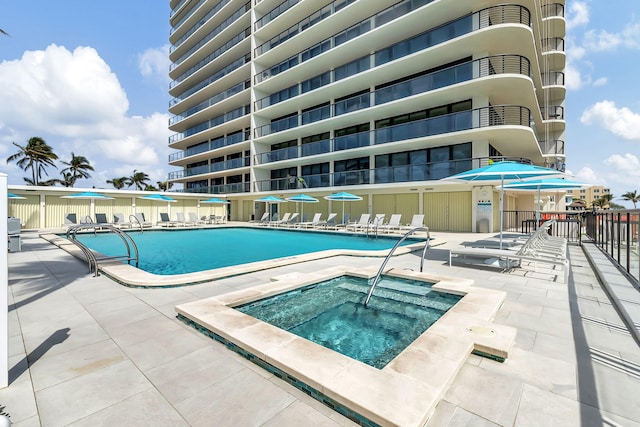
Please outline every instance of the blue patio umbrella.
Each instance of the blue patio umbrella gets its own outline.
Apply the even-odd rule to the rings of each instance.
[[[302,203],[301,208],[300,221],[304,221],[304,203],[315,203],[319,202],[319,200],[311,196],[304,194],[299,194],[294,196],[286,198],[287,201],[292,201],[296,202],[296,206],[298,202]]]
[[[346,201],[358,201],[362,200],[362,197],[346,192],[335,193],[324,197],[326,200],[337,201],[342,201],[342,221],[344,221],[344,210]]]
[[[275,204],[282,203],[286,202],[286,200],[273,196],[265,196],[254,201],[267,203],[267,210],[265,211],[269,212],[269,216],[271,213],[270,208],[271,204]]]
[[[9,199],[26,199],[25,197],[12,193],[7,193],[8,200]]]
[[[225,204],[230,204],[230,202],[226,200],[221,199],[216,197],[214,197],[204,200],[202,200],[201,203],[214,204],[222,204],[227,205]],[[227,216],[226,208],[225,206],[224,218],[228,217]]]
[[[141,199],[149,200],[153,201],[162,202],[166,202],[167,204],[167,209],[169,212],[169,203],[177,202],[177,200],[168,196],[160,194],[149,194],[151,195],[147,195],[139,197]],[[158,216],[158,208],[156,205],[156,219]]]
[[[508,184],[504,184],[502,188],[509,190],[537,191],[536,230],[538,226],[540,218],[540,191],[548,191],[568,189],[581,188],[590,186],[590,184],[582,183],[561,178],[546,178],[544,179],[514,182]]]
[[[504,208],[503,204],[504,188],[505,179],[511,181],[518,180],[522,180],[528,178],[536,178],[545,176],[562,175],[562,173],[556,170],[538,166],[510,161],[494,162],[486,166],[453,175],[442,179],[446,180],[480,182],[500,181],[500,249],[502,249],[503,239],[503,212]]]

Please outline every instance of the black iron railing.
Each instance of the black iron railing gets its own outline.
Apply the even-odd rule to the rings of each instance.
[[[555,223],[549,228],[549,235],[565,237],[569,243],[581,245],[582,239],[582,232],[584,219],[582,213],[577,211],[545,212],[540,213],[539,217],[536,216],[536,211],[503,211],[503,230],[524,233],[533,233],[537,228],[536,221],[539,225],[550,219],[556,219]]]
[[[637,285],[640,280],[640,261],[639,257],[640,249],[640,209],[632,210],[604,210],[585,213],[586,233],[602,251],[606,253],[624,270],[635,279]]]

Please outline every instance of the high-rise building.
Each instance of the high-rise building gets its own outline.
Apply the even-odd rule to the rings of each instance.
[[[343,190],[362,196],[364,201],[349,206],[356,211],[402,213],[407,222],[413,213],[425,213],[425,220],[434,230],[475,231],[480,211],[493,202],[492,228],[496,229],[495,188],[441,182],[442,178],[498,160],[508,159],[563,169],[565,160],[564,0],[474,1],[448,0],[249,0],[171,0],[170,105],[170,147],[177,150],[168,161],[179,170],[170,173],[170,182],[183,185],[185,191],[227,195],[232,200],[231,211],[234,219],[246,220],[260,209],[253,200],[265,195],[289,196],[303,191],[322,200],[315,211],[335,210],[321,196]]]

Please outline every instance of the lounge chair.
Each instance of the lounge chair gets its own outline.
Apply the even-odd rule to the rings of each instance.
[[[279,223],[278,226],[283,226],[291,227],[299,223],[298,219],[299,217],[299,213],[295,212],[296,213],[292,213],[286,221],[282,222]]]
[[[382,232],[390,233],[391,232],[395,230],[399,230],[401,226],[400,223],[402,215],[400,214],[392,214],[388,223],[382,225],[377,228]]]
[[[126,220],[124,214],[122,213],[114,213],[114,219],[113,223],[116,227],[121,228],[129,228],[133,225],[132,224],[131,222]]]
[[[107,218],[107,215],[103,213],[95,213],[96,219],[95,223],[98,224],[110,225],[110,224]]]
[[[133,215],[131,215],[135,218],[131,218],[132,227],[136,227],[139,226],[145,228],[151,227],[153,223],[146,221],[146,219],[144,213],[140,212]]]
[[[263,224],[267,222],[268,222],[269,214],[269,212],[264,212],[260,219],[255,220],[251,220],[248,222],[253,223]]]
[[[503,271],[509,271],[517,267],[522,267],[523,262],[532,263],[536,272],[538,264],[547,264],[554,268],[563,267],[564,281],[567,282],[569,269],[569,261],[566,255],[567,239],[550,237],[547,233],[547,227],[541,227],[517,250],[470,247],[455,248],[449,251],[449,265],[452,265],[453,258],[481,260],[474,263],[487,267],[497,267]]]
[[[69,227],[74,225],[78,225],[77,217],[76,213],[69,213],[65,215],[64,220],[64,226]]]
[[[182,212],[177,212],[176,215],[177,222],[182,226],[187,226],[196,225],[186,219],[185,214]]]
[[[320,213],[315,213],[311,221],[304,221],[297,224],[298,228],[310,228],[315,227],[321,222],[321,218],[322,214]]]
[[[400,226],[399,229],[400,232],[407,231],[417,228],[425,227],[424,224],[424,215],[422,214],[414,214],[412,218],[412,220],[410,224],[406,226]]]
[[[174,221],[171,221],[168,213],[162,212],[158,215],[160,215],[160,221],[156,224],[162,227],[174,227],[178,225],[178,223]]]
[[[358,231],[367,228],[369,224],[370,218],[370,214],[366,213],[363,213],[358,221],[354,223],[348,224],[346,226],[346,230],[349,231]]]
[[[274,214],[276,219],[269,221],[269,225],[272,226],[276,226],[276,227],[280,224],[288,221],[291,215],[292,214],[287,212],[283,214],[282,219],[278,219],[278,213]]]
[[[206,221],[203,220],[198,218],[198,217],[195,212],[190,212],[188,213],[189,217],[189,222],[196,226],[198,225],[202,225],[206,224]]]
[[[314,228],[335,228],[336,226],[335,218],[337,217],[337,213],[330,213],[327,218],[327,219],[323,221],[319,221],[317,225],[314,226]]]

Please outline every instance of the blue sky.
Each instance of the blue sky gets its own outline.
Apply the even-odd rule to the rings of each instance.
[[[0,37],[0,97],[4,102],[0,103],[0,159],[4,159],[17,151],[12,142],[24,145],[31,136],[42,136],[64,160],[70,160],[71,152],[87,157],[95,168],[92,179],[79,181],[77,187],[108,187],[105,180],[130,175],[134,169],[148,173],[154,183],[165,179],[168,172],[175,169],[166,164],[171,151],[167,146],[168,130],[168,66],[169,2],[165,0],[116,0],[97,2],[70,0],[59,2],[33,0],[3,3],[0,25],[11,37]],[[567,2],[566,138],[567,170],[578,180],[610,187],[617,203],[632,206],[616,198],[627,191],[640,190],[640,98],[638,67],[640,63],[640,0],[580,0]],[[12,164],[0,161],[0,171],[9,174],[9,184],[23,184],[24,172]],[[50,170],[51,177],[58,177],[58,171]]]

